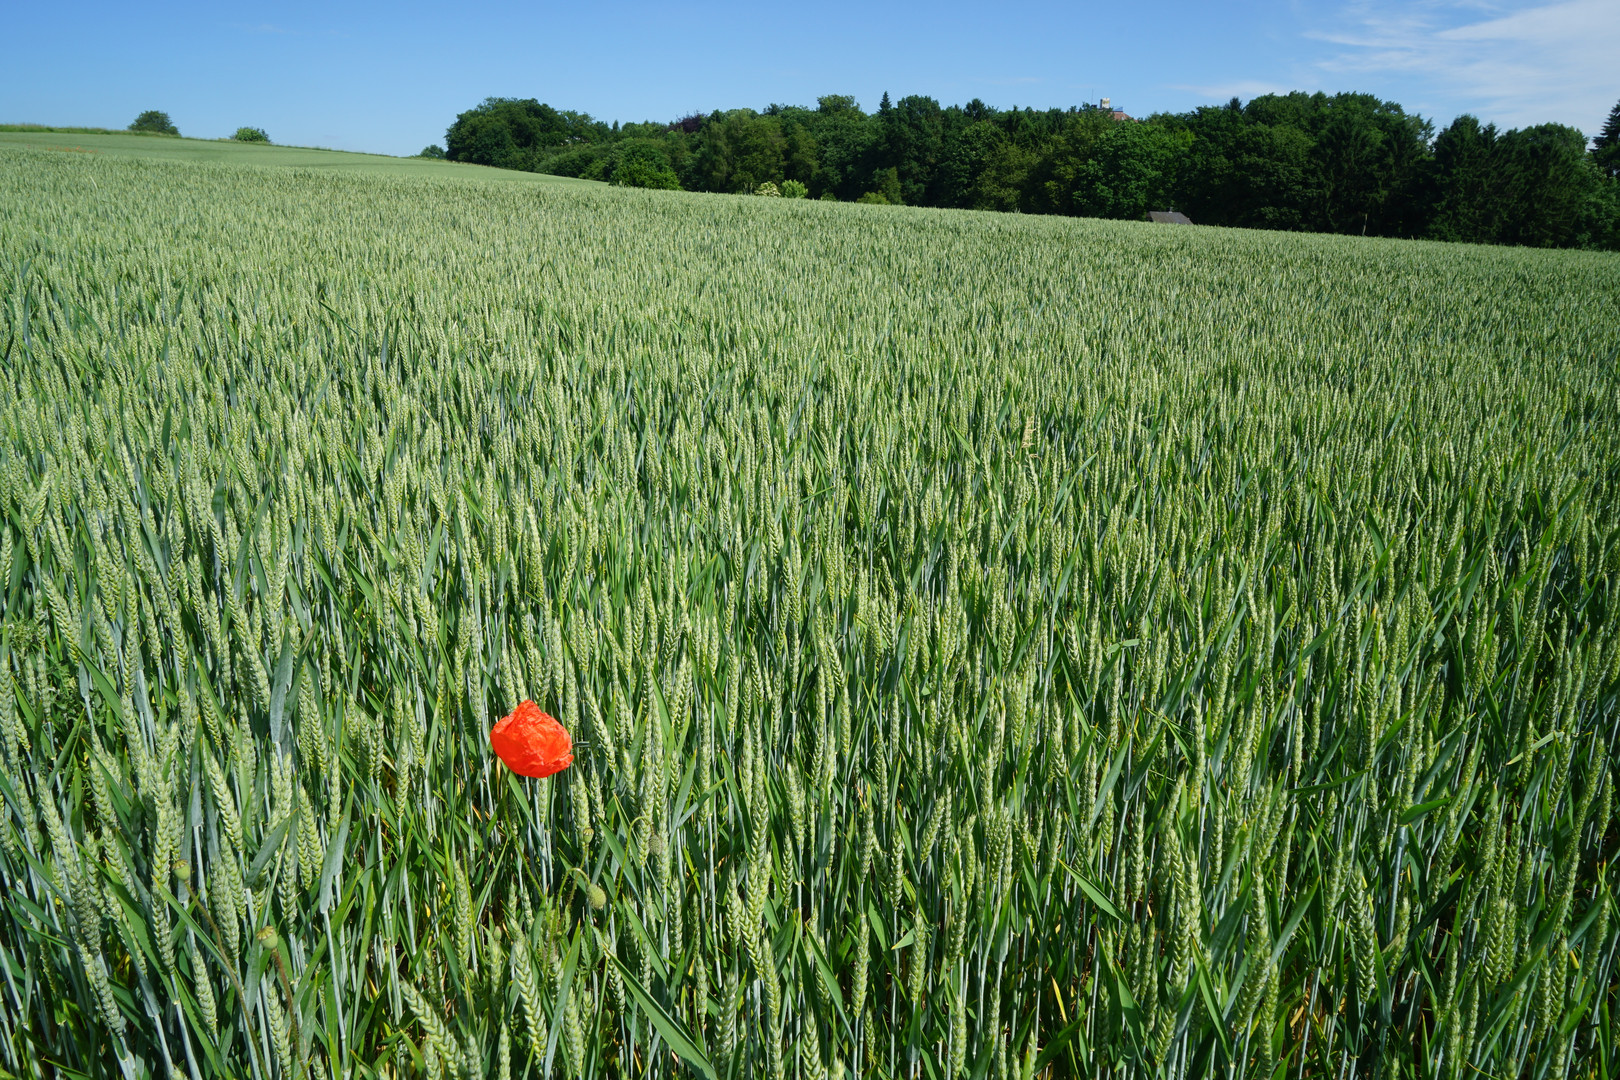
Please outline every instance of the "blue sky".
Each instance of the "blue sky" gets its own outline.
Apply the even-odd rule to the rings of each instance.
[[[934,4],[770,3],[466,4],[364,3],[98,3],[62,1],[11,5],[4,22],[12,43],[0,72],[0,121],[122,127],[146,107],[167,110],[185,135],[223,136],[242,124],[263,127],[276,142],[403,154],[439,141],[455,114],[489,95],[532,97],[610,120],[668,120],[690,112],[779,102],[809,104],[821,93],[848,93],[871,109],[883,94],[924,93],[950,105],[977,97],[995,105],[1065,106],[1108,97],[1135,116],[1288,89],[1369,91],[1444,123],[1465,110],[1506,127],[1557,120],[1594,135],[1620,94],[1620,0],[1563,0],[1551,3],[1268,0],[1231,6],[1205,2]]]

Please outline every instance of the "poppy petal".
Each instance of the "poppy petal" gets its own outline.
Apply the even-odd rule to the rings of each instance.
[[[571,736],[556,719],[545,713],[532,701],[525,700],[509,715],[496,724],[490,734],[491,746],[508,768],[521,775],[539,778],[550,776],[572,764],[572,747]]]

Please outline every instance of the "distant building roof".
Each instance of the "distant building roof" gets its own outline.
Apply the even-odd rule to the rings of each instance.
[[[1184,213],[1173,211],[1149,211],[1149,217],[1152,222],[1188,225],[1194,224]]]
[[[1130,115],[1123,111],[1119,110],[1112,110],[1112,118],[1115,120],[1129,120],[1133,119]]]

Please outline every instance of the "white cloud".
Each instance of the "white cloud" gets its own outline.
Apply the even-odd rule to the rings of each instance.
[[[1425,89],[1432,100],[1428,109],[1442,125],[1450,119],[1442,110],[1471,111],[1507,127],[1554,121],[1576,125],[1589,135],[1596,133],[1620,92],[1620,7],[1614,0],[1571,0],[1512,9],[1469,3],[1393,3],[1375,0],[1344,9],[1336,25],[1307,34],[1337,48],[1317,65],[1332,75],[1384,75],[1409,80]]]

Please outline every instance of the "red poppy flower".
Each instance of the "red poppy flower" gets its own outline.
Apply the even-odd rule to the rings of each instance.
[[[489,735],[492,747],[508,768],[521,775],[539,778],[547,777],[568,767],[572,761],[572,747],[571,736],[556,719],[545,713],[532,701],[526,699],[509,715],[496,724]]]

